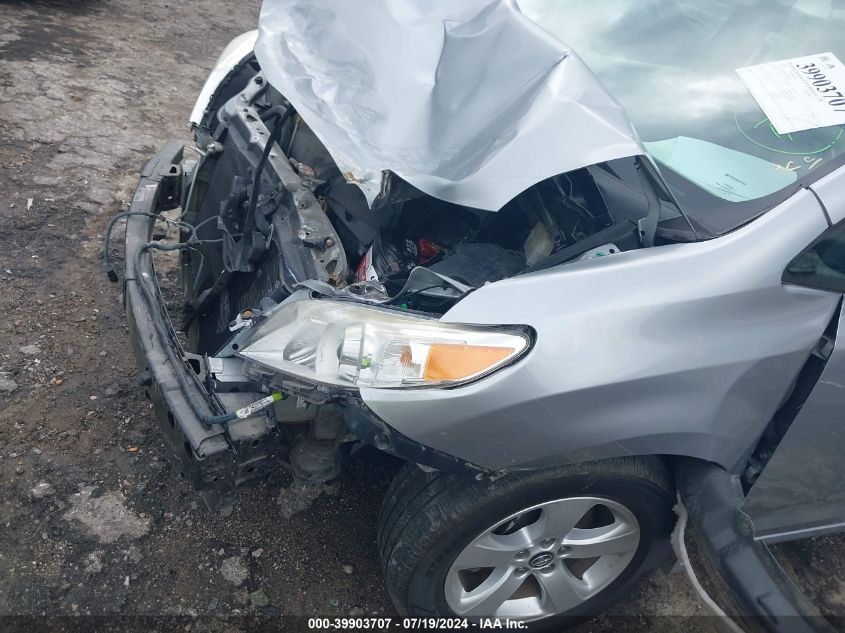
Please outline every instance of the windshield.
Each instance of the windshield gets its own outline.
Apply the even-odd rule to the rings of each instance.
[[[840,163],[844,152],[845,72],[839,60],[845,60],[845,0],[518,0],[521,10],[576,51],[626,110],[650,154],[657,161],[684,210],[712,234],[720,234],[739,226],[793,193],[802,181],[813,179]],[[783,112],[784,98],[791,99],[797,94],[805,108],[824,110],[816,118]],[[737,69],[792,60],[790,64],[747,71]],[[810,61],[793,59],[811,55]]]

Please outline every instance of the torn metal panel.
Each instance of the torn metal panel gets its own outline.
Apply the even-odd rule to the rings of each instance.
[[[227,74],[231,72],[246,56],[252,53],[258,34],[257,29],[239,35],[228,44],[221,54],[211,71],[202,89],[191,113],[189,121],[194,125],[199,125],[214,93]]]
[[[556,174],[613,159],[645,153],[625,113],[575,53],[520,12],[514,0],[464,0],[459,3],[443,0],[371,0],[365,3],[344,3],[328,0],[264,0],[255,54],[270,83],[289,100],[325,145],[349,180],[359,185],[371,205],[381,190],[383,171],[390,170],[428,194],[449,202],[495,211],[526,188]]]

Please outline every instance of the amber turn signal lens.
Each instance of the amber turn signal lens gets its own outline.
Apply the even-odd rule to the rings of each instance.
[[[429,381],[449,381],[466,379],[483,373],[494,368],[509,357],[516,351],[512,348],[448,344],[432,344],[430,348],[425,367],[424,380]]]

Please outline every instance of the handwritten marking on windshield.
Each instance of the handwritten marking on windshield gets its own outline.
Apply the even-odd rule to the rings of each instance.
[[[814,158],[811,156],[805,156],[803,159],[805,165],[797,164],[793,161],[789,161],[784,165],[778,164],[774,164],[775,169],[779,171],[784,171],[795,172],[806,167],[808,171],[811,171],[824,160],[820,158]]]

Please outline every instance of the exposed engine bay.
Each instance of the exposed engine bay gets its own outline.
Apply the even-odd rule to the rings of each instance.
[[[192,365],[220,411],[228,412],[203,420],[212,429],[224,428],[228,445],[237,445],[234,461],[184,459],[181,435],[174,436],[173,450],[187,476],[201,484],[208,504],[222,507],[241,483],[267,475],[281,461],[303,482],[327,481],[339,473],[344,447],[363,441],[393,453],[404,439],[369,419],[354,391],[303,380],[250,358],[246,352],[256,331],[270,323],[277,310],[304,295],[367,305],[398,314],[427,318],[434,322],[465,296],[484,285],[541,269],[653,245],[659,220],[662,239],[670,236],[679,214],[671,212],[671,197],[659,196],[659,180],[642,157],[619,159],[547,178],[519,194],[496,212],[466,207],[429,196],[390,171],[384,172],[380,193],[371,206],[350,173],[342,173],[328,151],[288,101],[267,82],[253,57],[238,65],[219,86],[195,131],[198,160],[182,160],[180,225],[183,230],[180,250],[184,292],[184,323]],[[430,455],[413,453],[426,448],[411,444],[404,446],[402,456],[418,463],[440,463]],[[517,342],[508,359],[518,356],[529,345],[530,333],[505,335]],[[369,360],[358,358],[355,373],[367,373]],[[406,363],[402,352],[390,362]]]
[[[541,267],[636,248],[642,244],[642,219],[652,214],[639,186],[636,159],[624,159],[559,175],[532,186],[496,212],[472,209],[428,196],[390,172],[384,173],[382,190],[370,209],[361,190],[341,172],[321,142],[285,99],[263,80],[253,61],[234,73],[197,130],[198,147],[205,153],[196,168],[196,178],[187,196],[183,219],[195,226],[203,243],[198,253],[190,250],[183,261],[188,309],[185,327],[201,353],[214,354],[230,335],[229,325],[242,311],[260,309],[263,302],[279,302],[304,285],[316,292],[440,315],[474,288]]]

